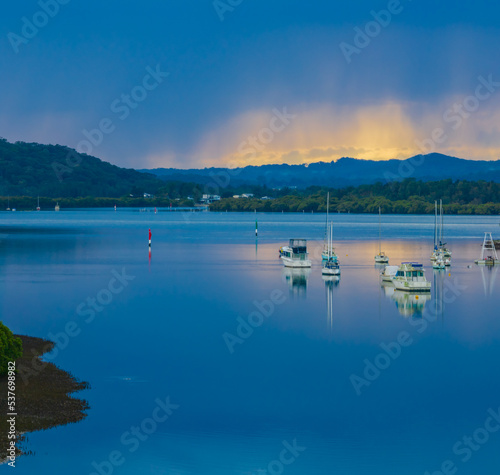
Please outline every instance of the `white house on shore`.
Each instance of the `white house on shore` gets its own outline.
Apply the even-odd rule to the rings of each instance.
[[[222,198],[218,195],[203,194],[202,196],[201,203],[208,204],[212,203],[216,201],[220,201],[221,199]]]

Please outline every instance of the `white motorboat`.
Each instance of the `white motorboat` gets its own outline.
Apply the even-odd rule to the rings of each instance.
[[[392,282],[396,275],[399,268],[399,266],[386,266],[381,274],[381,280],[384,282]]]
[[[379,252],[374,258],[376,263],[379,264],[386,264],[390,261],[389,260],[388,256],[381,249],[381,209],[379,206]]]
[[[304,239],[290,239],[289,246],[285,246],[280,249],[280,256],[282,260],[285,267],[294,268],[311,268],[311,262],[308,257],[307,246],[307,241]]]
[[[481,255],[480,259],[479,259],[474,262],[478,265],[484,265],[489,266],[498,265],[498,256],[496,251],[495,244],[492,238],[492,232],[485,232],[485,234],[483,242]]]
[[[340,275],[340,268],[337,255],[335,255],[333,245],[333,223],[330,223],[327,250],[327,257],[326,261],[323,261],[322,266],[322,275],[331,275],[336,276]]]
[[[393,284],[397,290],[420,292],[428,292],[431,288],[431,283],[426,279],[422,264],[411,262],[403,262],[400,266],[393,280]]]

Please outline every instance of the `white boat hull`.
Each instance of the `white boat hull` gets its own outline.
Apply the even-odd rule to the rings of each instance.
[[[426,292],[431,290],[431,282],[416,282],[402,281],[394,279],[392,282],[397,290],[407,291],[422,292]]]
[[[285,267],[292,268],[310,268],[311,266],[311,261],[307,259],[301,260],[297,259],[293,259],[283,256],[281,258]]]
[[[325,275],[336,276],[340,275],[340,270],[339,268],[335,269],[331,269],[327,268],[324,267],[322,270],[322,274]]]
[[[477,260],[476,259],[475,264],[479,265],[490,266],[498,265],[498,261],[496,260]]]

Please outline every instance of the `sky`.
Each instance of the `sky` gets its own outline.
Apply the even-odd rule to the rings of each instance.
[[[500,159],[500,5],[489,1],[462,2],[418,0],[360,0],[356,2],[273,0],[119,0],[26,0],[4,3],[0,20],[0,136],[10,140],[66,145],[120,166],[142,169],[160,167],[187,168],[257,165],[268,163],[304,163],[335,160],[343,156],[379,160],[410,157],[421,153],[438,152],[469,159],[493,160]]]

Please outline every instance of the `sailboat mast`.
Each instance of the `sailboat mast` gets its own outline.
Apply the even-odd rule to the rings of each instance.
[[[381,253],[381,209],[379,206],[379,256]]]
[[[434,236],[434,249],[436,249],[437,239],[437,202],[435,199],[435,219]]]
[[[330,225],[330,257],[334,256],[333,255],[333,222],[331,222]]]
[[[327,208],[326,212],[325,229],[324,244],[324,248],[326,248],[327,253],[328,251],[328,226],[329,206],[329,192],[327,192]]]
[[[443,235],[443,222],[444,224],[443,217],[443,212],[442,199],[440,199],[440,211],[441,217],[440,215],[441,220],[440,233],[440,245],[441,243],[442,245],[444,236]]]

